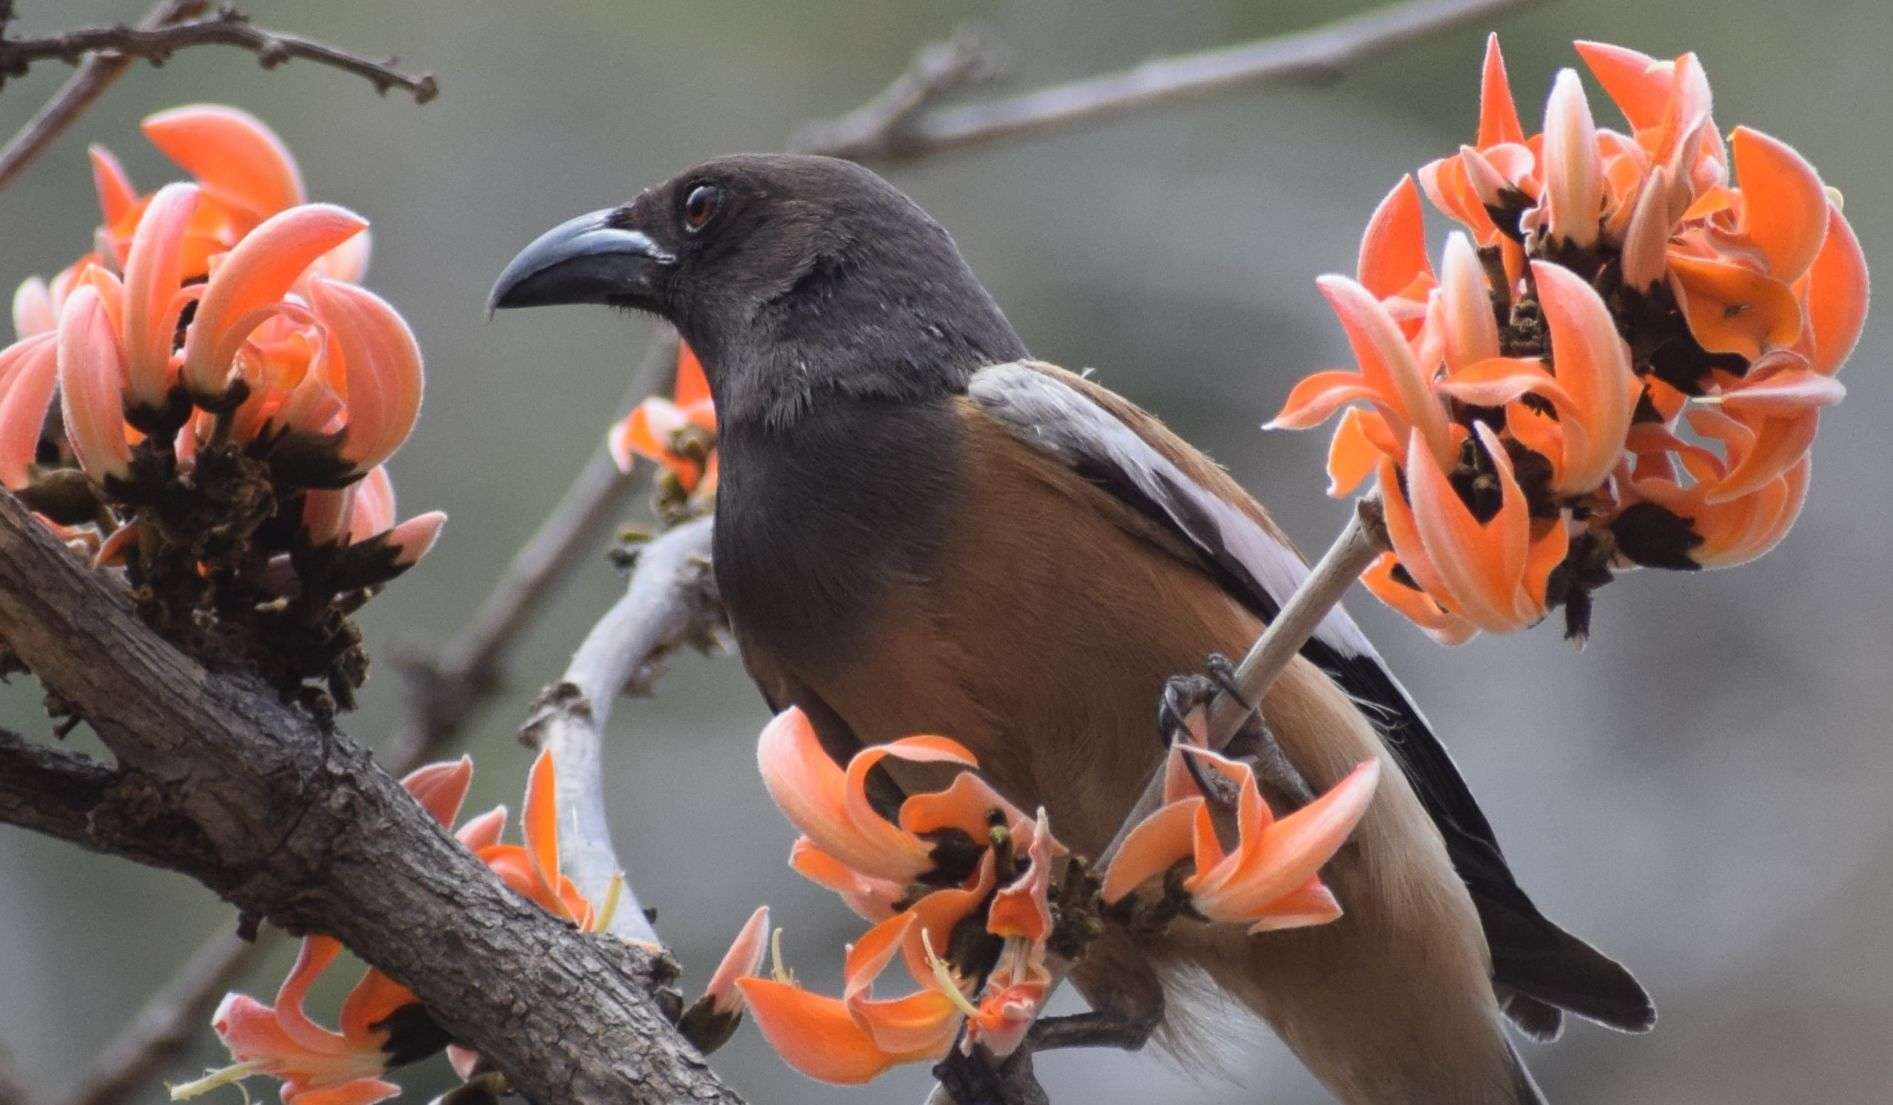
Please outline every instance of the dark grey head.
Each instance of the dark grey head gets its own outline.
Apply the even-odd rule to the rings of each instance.
[[[598,303],[650,312],[669,320],[703,358],[722,417],[781,420],[831,391],[871,399],[902,400],[959,391],[973,370],[1024,356],[1024,346],[965,263],[947,232],[916,204],[875,174],[848,161],[797,155],[738,155],[701,163],[623,205],[572,219],[540,237],[505,268],[488,301],[493,309],[571,303]]]

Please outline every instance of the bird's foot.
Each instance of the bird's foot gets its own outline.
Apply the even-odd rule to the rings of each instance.
[[[1035,1051],[1088,1047],[1106,1047],[1129,1051],[1139,1050],[1148,1042],[1162,1018],[1161,1007],[1132,1014],[1113,1010],[1096,1010],[1063,1016],[1042,1018],[1034,1024],[1028,1035],[1028,1045]]]
[[[1197,747],[1208,747],[1207,721],[1210,703],[1220,694],[1226,694],[1245,710],[1241,726],[1221,751],[1231,757],[1252,763],[1260,784],[1276,806],[1292,811],[1308,804],[1315,797],[1312,789],[1289,760],[1256,706],[1243,695],[1233,663],[1220,653],[1209,654],[1203,672],[1178,675],[1165,682],[1159,705],[1159,731],[1166,748],[1179,743]],[[1200,790],[1214,803],[1233,809],[1238,797],[1232,785],[1219,774],[1205,770],[1194,756],[1184,760]]]
[[[1000,1058],[980,1046],[968,1051],[956,1046],[932,1071],[955,1105],[1047,1105],[1049,1099],[1034,1072],[1032,1058],[1038,1052],[1068,1048],[1107,1047],[1136,1052],[1147,1043],[1162,1018],[1160,1009],[1132,1014],[1103,1010],[1039,1019],[1032,1027],[1022,1045],[1010,1055]]]

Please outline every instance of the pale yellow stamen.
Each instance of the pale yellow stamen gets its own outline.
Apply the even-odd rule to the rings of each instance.
[[[262,1060],[252,1060],[211,1071],[199,1079],[178,1085],[166,1084],[172,1100],[183,1100],[196,1097],[227,1085],[240,1084],[242,1080],[263,1071],[265,1064]],[[243,1091],[247,1102],[248,1098],[247,1091]]]
[[[930,934],[923,927],[921,934],[924,955],[941,990],[957,1008],[970,1017],[980,1017],[980,1010],[963,993],[950,965],[936,954],[931,944]]]
[[[620,905],[625,882],[624,872],[618,871],[613,874],[607,886],[602,907],[596,914],[592,928],[592,932],[603,932],[608,930]]]
[[[787,985],[795,985],[796,981],[792,971],[785,967],[782,960],[781,945],[782,929],[778,928],[772,933],[770,941],[771,976],[775,981]]]

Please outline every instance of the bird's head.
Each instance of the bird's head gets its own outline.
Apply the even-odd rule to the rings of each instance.
[[[786,373],[804,390],[826,382],[871,395],[936,387],[983,365],[1024,355],[1023,346],[966,265],[948,233],[912,200],[866,168],[837,159],[795,155],[738,155],[704,162],[644,191],[630,202],[570,219],[542,235],[507,264],[489,296],[489,309],[584,303],[602,304],[652,313],[670,321],[701,356],[723,407],[727,382],[750,378],[761,388],[735,387],[776,394]]]

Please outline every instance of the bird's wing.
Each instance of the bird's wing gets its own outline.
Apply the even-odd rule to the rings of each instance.
[[[968,396],[1023,443],[1056,459],[1188,542],[1205,569],[1264,620],[1270,620],[1309,572],[1305,563],[1261,507],[1225,471],[1134,404],[1076,374],[1039,362],[1016,362],[983,368],[969,381]],[[1471,892],[1491,948],[1495,984],[1513,1021],[1538,1039],[1554,1037],[1561,1027],[1560,1008],[1622,1030],[1641,1031],[1654,1024],[1654,1007],[1629,971],[1547,919],[1516,883],[1489,824],[1446,750],[1353,620],[1337,605],[1301,651],[1344,689],[1380,731],[1444,838],[1453,864]]]

